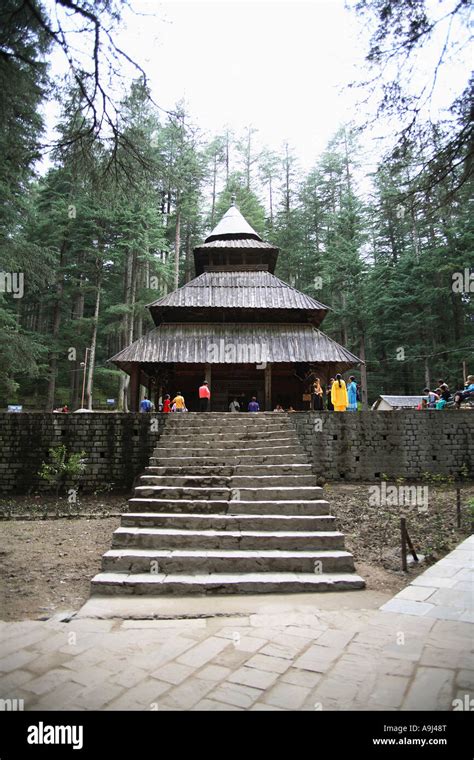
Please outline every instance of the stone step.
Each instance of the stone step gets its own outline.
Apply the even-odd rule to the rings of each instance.
[[[206,515],[217,513],[233,515],[244,514],[258,515],[262,514],[287,515],[329,515],[329,503],[324,499],[305,501],[300,500],[294,501],[247,501],[209,500],[161,499],[141,497],[134,497],[128,501],[133,510],[137,510],[158,513],[164,512],[189,513],[197,513]]]
[[[228,428],[239,429],[267,430],[277,428],[284,430],[296,430],[295,425],[287,418],[278,417],[268,418],[258,418],[246,416],[235,417],[227,416],[219,420],[210,416],[197,419],[195,418],[181,418],[178,420],[175,418],[165,420],[164,430],[184,431],[187,429],[196,428],[208,429],[211,424],[217,432],[225,432]]]
[[[164,431],[181,431],[200,430],[210,432],[213,430],[243,430],[266,431],[270,432],[273,430],[295,430],[295,426],[290,423],[292,422],[283,423],[279,420],[267,420],[263,419],[257,420],[246,417],[241,421],[237,421],[232,418],[227,417],[224,421],[212,419],[212,417],[208,417],[207,419],[193,420],[186,416],[180,418],[180,422],[165,422]]]
[[[250,417],[273,418],[277,416],[284,418],[289,416],[287,413],[262,410],[258,413],[248,412],[240,412],[232,413],[227,410],[222,411],[210,410],[206,412],[199,411],[197,412],[189,412],[188,414],[190,418],[192,417],[196,418],[209,417],[213,416],[222,420],[223,418],[234,417],[238,418],[246,416]],[[173,418],[174,414],[170,413],[168,418]]]
[[[134,491],[136,497],[149,497],[163,500],[163,499],[183,501],[188,500],[203,500],[230,501],[232,497],[232,492],[230,488],[226,487],[208,487],[204,488],[194,487],[178,487],[168,486],[140,485],[135,487]]]
[[[256,500],[273,501],[293,501],[301,499],[307,501],[321,498],[322,488],[317,486],[273,487],[259,487],[253,488],[243,487],[237,488],[187,487],[144,485],[135,487],[135,495],[141,497],[148,497],[160,499],[185,500],[201,500],[206,499],[236,501],[252,501]]]
[[[219,466],[254,465],[259,464],[263,465],[294,464],[309,464],[306,455],[298,454],[262,454],[257,456],[246,454],[235,455],[228,453],[226,455],[220,456],[214,455],[189,457],[181,456],[151,456],[150,459],[151,466],[179,466],[188,468],[189,465],[194,466],[200,466],[205,465],[215,467]],[[175,450],[173,454],[178,454]]]
[[[260,531],[334,531],[335,525],[335,517],[330,515],[310,515],[244,514],[232,515],[226,514],[172,513],[163,513],[129,512],[121,515],[121,527],[164,528],[202,530],[218,530],[222,531],[231,530]]]
[[[317,575],[313,573],[249,573],[177,575],[110,573],[99,573],[92,579],[91,590],[95,598],[99,595],[110,595],[130,597],[130,595],[150,596],[163,595],[177,595],[236,594],[325,592],[363,589],[365,585],[364,579],[354,573],[322,573]]]
[[[245,476],[199,475],[159,475],[147,474],[140,477],[141,485],[169,486],[174,487],[225,487],[231,489],[246,487],[258,488],[271,486],[275,488],[303,486],[315,486],[315,476],[311,474],[293,475],[261,475]]]
[[[154,597],[159,594],[284,593],[364,588],[364,580],[355,574],[353,556],[344,549],[344,535],[336,529],[336,522],[322,493],[290,416],[268,413],[234,415],[225,413],[192,413],[166,416],[164,430],[129,503],[130,512],[123,514],[120,527],[114,532],[112,547],[102,558],[102,571],[92,580],[92,594],[128,596],[135,595]]]
[[[148,549],[126,549],[111,549],[102,556],[102,568],[103,572],[152,573],[174,574],[179,573],[191,574],[196,573],[280,572],[350,572],[354,570],[353,556],[346,551],[334,550],[286,551],[273,549],[265,550],[236,550]]]
[[[344,535],[337,531],[286,531],[212,530],[188,530],[190,529],[123,527],[117,528],[113,535],[112,548],[143,549],[167,549],[226,550],[268,550],[272,549],[289,551],[310,550],[344,550]]]
[[[299,445],[273,445],[272,441],[264,445],[263,441],[261,446],[252,446],[240,448],[204,446],[185,448],[177,446],[157,447],[153,450],[153,457],[167,458],[178,453],[184,458],[200,458],[208,456],[216,457],[231,456],[258,456],[267,454],[274,455],[296,455],[305,456],[304,449]]]
[[[312,466],[309,464],[294,464],[252,465],[225,465],[219,466],[190,464],[186,466],[149,466],[145,468],[145,473],[160,476],[179,476],[183,475],[198,476],[223,476],[228,477],[251,476],[268,476],[275,475],[277,476],[288,475],[312,474]]]
[[[225,440],[229,440],[231,436],[235,436],[235,440],[239,441],[243,439],[254,440],[262,440],[267,441],[270,433],[272,438],[289,438],[300,441],[294,428],[282,429],[276,429],[261,431],[249,429],[245,430],[230,426],[224,430],[206,429],[201,431],[197,430],[176,431],[165,428],[163,432],[160,436],[160,441],[170,439],[182,441],[210,440],[214,441]]]
[[[227,412],[218,412],[211,410],[208,412],[190,412],[186,413],[178,412],[178,414],[171,412],[166,418],[167,422],[171,423],[175,422],[179,423],[183,419],[188,419],[194,422],[201,420],[217,420],[222,425],[226,424],[226,420],[256,420],[277,420],[290,421],[290,415],[283,412]]]
[[[221,449],[236,449],[240,451],[242,449],[267,447],[269,444],[273,448],[279,446],[287,447],[292,446],[302,447],[296,435],[290,435],[266,436],[258,437],[255,435],[247,435],[237,438],[234,434],[230,433],[226,436],[212,438],[205,438],[200,435],[182,437],[169,434],[160,436],[157,448],[161,448],[178,447],[185,450],[194,449],[194,450]]]

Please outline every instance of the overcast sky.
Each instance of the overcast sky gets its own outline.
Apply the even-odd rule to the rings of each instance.
[[[127,43],[142,59],[151,81],[155,99],[167,109],[183,96],[193,117],[202,129],[215,133],[229,125],[238,132],[251,123],[258,129],[262,142],[277,150],[286,139],[292,144],[303,164],[311,165],[339,125],[352,116],[354,98],[342,93],[342,86],[353,78],[354,67],[361,58],[353,15],[344,10],[344,0],[314,0],[310,2],[288,2],[232,0],[205,2],[198,0],[158,3],[151,0],[134,0],[133,7],[141,13],[154,12],[158,16],[145,23],[143,17],[127,17]]]
[[[304,169],[310,168],[340,125],[362,115],[356,100],[361,95],[345,86],[362,75],[368,40],[367,19],[362,20],[345,7],[345,0],[294,0],[283,2],[272,0],[169,0],[131,0],[133,11],[125,10],[117,41],[127,54],[142,65],[148,75],[154,101],[169,110],[183,97],[193,122],[203,131],[213,135],[223,131],[226,125],[239,134],[248,124],[257,128],[260,143],[278,151],[287,139]],[[468,49],[453,51],[453,59],[437,73],[437,86],[432,100],[435,111],[449,103],[469,64]],[[445,26],[440,25],[431,48],[425,46],[416,62],[411,79],[416,83],[431,75],[444,40]],[[374,162],[373,146],[379,144],[365,135],[361,152],[369,172]],[[428,0],[435,14],[444,14],[457,0]],[[52,57],[53,71],[64,72],[67,67],[57,48]],[[372,131],[372,138],[392,132],[393,125]],[[56,120],[51,105],[48,109],[49,126]],[[454,38],[458,32],[455,26],[450,32]]]

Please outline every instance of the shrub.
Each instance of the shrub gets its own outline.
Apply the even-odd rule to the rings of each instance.
[[[75,484],[86,469],[86,452],[82,451],[77,453],[68,454],[64,444],[49,449],[50,462],[43,462],[38,473],[39,477],[47,482],[56,488],[56,496],[64,486],[67,480],[72,480]]]

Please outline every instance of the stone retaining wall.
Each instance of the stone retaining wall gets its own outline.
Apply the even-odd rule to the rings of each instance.
[[[327,480],[374,481],[385,475],[391,478],[421,479],[425,472],[436,474],[459,476],[464,468],[470,478],[474,477],[474,413],[470,411],[446,410],[421,411],[405,410],[401,411],[344,413],[324,412],[297,412],[292,415],[301,441],[312,460],[315,472],[325,476]]]
[[[135,477],[143,471],[164,425],[164,415],[98,413],[86,414],[0,413],[0,493],[17,492],[26,493],[32,488],[44,490],[48,487],[37,475],[43,461],[48,461],[48,449],[64,443],[70,453],[84,451],[87,455],[87,469],[80,481],[82,490],[89,491],[106,487],[111,483],[113,489],[127,489],[131,487]]]
[[[474,414],[469,411],[435,411],[366,412],[360,413],[298,412],[291,415],[301,440],[313,463],[315,472],[328,480],[377,481],[384,475],[393,478],[421,479],[425,472],[458,476],[464,467],[470,478],[474,477]],[[87,470],[81,480],[81,489],[88,491],[109,487],[122,490],[131,488],[135,477],[144,471],[165,422],[165,415],[99,413],[77,414],[0,413],[0,493],[27,492],[31,489],[43,489],[47,486],[38,478],[37,473],[43,461],[47,461],[49,448],[64,443],[70,452],[86,451],[87,456]]]

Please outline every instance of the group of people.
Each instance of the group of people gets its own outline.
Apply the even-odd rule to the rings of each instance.
[[[355,413],[358,409],[358,404],[360,392],[354,376],[350,376],[347,384],[342,378],[341,374],[337,374],[334,378],[330,378],[329,382],[326,389],[324,389],[319,378],[315,379],[312,386],[312,408],[317,411],[327,410],[339,412],[350,411]]]
[[[67,404],[63,405],[65,406],[60,406],[54,409],[53,412],[54,413],[69,413],[69,408]]]
[[[314,380],[312,391],[312,409],[321,410],[325,409],[324,398],[326,395],[326,409],[337,411],[357,411],[357,403],[359,399],[359,390],[355,378],[351,376],[347,385],[341,375],[337,374],[335,378],[331,378],[325,392],[318,377]],[[188,411],[185,400],[180,390],[172,400],[170,394],[165,395],[160,410],[164,413],[182,413]],[[210,400],[211,394],[208,381],[203,381],[198,391],[199,399],[199,409],[201,412],[210,410]],[[254,395],[247,405],[247,412],[260,412],[260,405]],[[229,412],[235,413],[243,410],[242,405],[235,397],[229,404]],[[140,404],[140,411],[149,412],[153,410],[153,405],[146,396]],[[297,411],[291,406],[285,410],[281,404],[277,404],[274,410],[276,412],[293,412]]]
[[[170,394],[164,395],[163,403],[159,410],[165,413],[183,413],[188,411],[184,397],[179,389],[172,400]],[[207,381],[204,381],[199,388],[199,411],[208,411],[210,407],[210,397],[211,395],[209,385]],[[149,409],[141,409],[141,411],[149,411]]]
[[[456,408],[460,408],[462,402],[470,399],[474,399],[474,375],[469,375],[466,380],[464,390],[459,390],[452,394],[447,383],[442,380],[438,380],[438,386],[434,391],[427,388],[423,389],[423,394],[425,394],[417,408],[420,409],[443,409],[448,405]]]
[[[251,400],[247,406],[247,412],[260,412],[260,406],[255,396],[253,396]],[[242,408],[238,400],[235,398],[229,403],[229,411],[234,413],[236,412],[240,412]]]
[[[312,409],[318,411],[326,410],[338,412],[357,412],[360,399],[360,389],[354,376],[350,376],[347,384],[339,373],[334,378],[330,379],[326,389],[322,386],[319,378],[315,378],[312,387]],[[437,387],[434,391],[426,387],[423,392],[425,395],[417,409],[442,409],[447,405],[452,405],[459,408],[462,402],[472,398],[474,401],[474,375],[468,375],[464,390],[452,394],[447,383],[439,379]],[[164,413],[182,413],[188,411],[183,395],[179,390],[172,400],[170,394],[165,395],[160,411]],[[198,391],[200,412],[209,411],[211,393],[208,381],[203,381]],[[154,406],[146,396],[140,403],[140,412],[153,412]],[[247,412],[260,412],[260,406],[254,395],[247,406]],[[235,397],[229,404],[229,411],[233,413],[242,411],[242,405]],[[296,410],[291,406],[286,410],[278,403],[273,411],[278,412],[293,412]],[[65,408],[58,411],[69,411]]]

